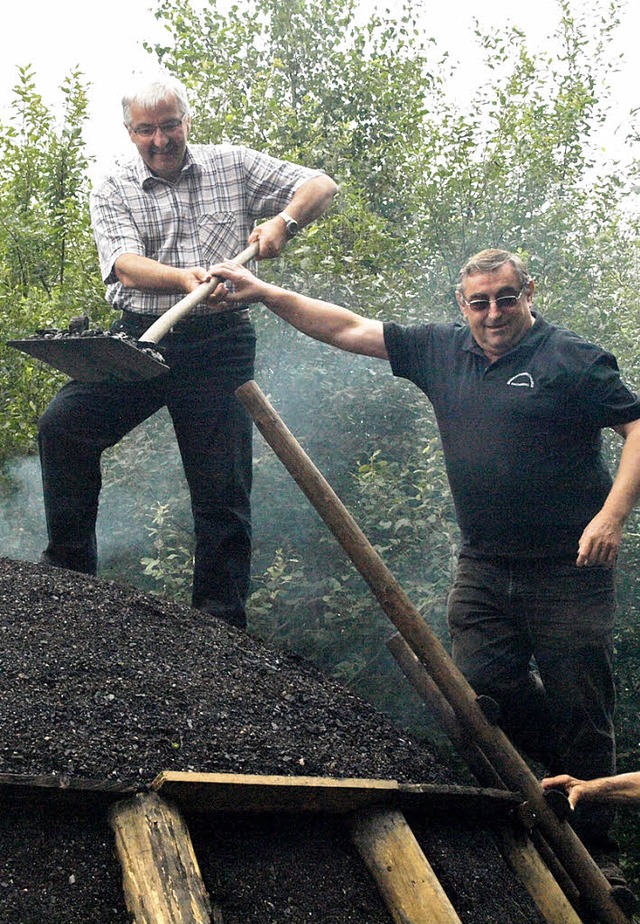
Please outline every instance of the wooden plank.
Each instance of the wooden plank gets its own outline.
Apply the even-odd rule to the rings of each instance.
[[[118,802],[111,809],[109,820],[115,834],[117,851],[123,874],[123,886],[127,908],[136,924],[212,924],[211,904],[202,879],[188,829],[179,811],[152,792]]]
[[[1,773],[0,778],[0,802],[13,804],[41,804],[45,802],[54,802],[72,808],[85,810],[90,807],[101,808],[128,795],[134,795],[141,788],[111,780],[95,780],[65,776],[14,774]]]
[[[581,920],[570,902],[529,838],[524,831],[516,832],[512,826],[508,824],[499,827],[497,831],[503,856],[528,891],[547,924],[581,924]]]
[[[498,790],[436,784],[405,784],[390,780],[352,778],[296,777],[165,771],[152,782],[150,790],[159,792],[185,809],[198,812],[308,812],[349,813],[362,808],[379,805],[400,807],[412,811],[460,813],[477,817],[488,814],[491,818],[511,810],[521,802],[518,795]]]
[[[352,811],[359,807],[384,802],[390,795],[398,792],[399,784],[393,780],[359,779],[340,779],[316,777],[296,777],[164,771],[151,783],[151,790],[158,792],[185,808],[206,812],[224,811],[256,812],[317,812],[340,813]]]
[[[395,924],[460,924],[459,918],[401,812],[393,810],[374,809],[360,812],[350,817],[348,824],[352,838],[365,864],[374,878]]]

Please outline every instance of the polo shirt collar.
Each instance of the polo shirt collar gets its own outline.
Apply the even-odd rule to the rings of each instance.
[[[548,325],[537,311],[532,309],[531,313],[535,319],[535,323],[525,334],[521,339],[505,356],[509,356],[522,347],[531,347],[536,345]],[[464,351],[470,352],[486,358],[485,353],[477,343],[473,337],[470,328],[465,323],[463,339],[461,346]]]

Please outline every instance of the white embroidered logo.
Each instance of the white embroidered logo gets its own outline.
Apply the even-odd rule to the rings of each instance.
[[[523,372],[514,376],[507,381],[507,385],[510,385],[518,387],[528,387],[533,388],[535,384],[533,378],[529,372]]]

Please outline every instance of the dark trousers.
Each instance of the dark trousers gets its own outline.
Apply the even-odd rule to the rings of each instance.
[[[567,773],[582,779],[615,774],[613,629],[615,609],[614,572],[603,568],[577,568],[573,560],[475,560],[461,556],[449,601],[448,613],[453,659],[477,694],[491,695],[500,704],[504,729],[518,747],[541,762],[549,775]],[[609,808],[587,804],[579,805],[574,818],[577,832],[591,845],[605,844],[613,814]]]
[[[234,395],[235,389],[254,376],[255,332],[245,312],[182,322],[161,343],[171,373],[137,382],[80,383],[72,381],[63,386],[39,420],[39,440],[48,540],[43,562],[95,575],[97,569],[96,522],[101,484],[101,453],[166,404],[171,416],[190,493],[195,535],[192,605],[242,627],[246,626],[245,603],[249,585],[251,536],[250,497],[252,474],[252,421]],[[127,316],[112,326],[137,338],[150,324],[152,319]]]

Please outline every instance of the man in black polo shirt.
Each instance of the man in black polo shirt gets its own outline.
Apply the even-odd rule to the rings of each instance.
[[[614,566],[625,521],[640,494],[640,401],[621,381],[615,357],[569,331],[547,323],[532,310],[534,284],[520,258],[506,251],[485,250],[470,259],[460,272],[456,295],[466,324],[432,323],[408,327],[361,317],[348,310],[263,283],[228,262],[212,269],[233,284],[233,294],[218,290],[226,303],[259,301],[307,335],[351,352],[389,359],[394,375],[409,378],[429,397],[436,414],[461,533],[459,564],[448,610],[454,660],[477,693],[493,696],[501,706],[503,725],[516,744],[543,763],[549,774],[563,773],[585,779],[615,774],[613,650]],[[607,836],[611,817],[608,808],[589,804],[576,811],[575,826],[594,854],[600,857],[613,847]],[[613,427],[625,440],[616,478],[613,482],[602,457],[601,436],[603,427]]]

